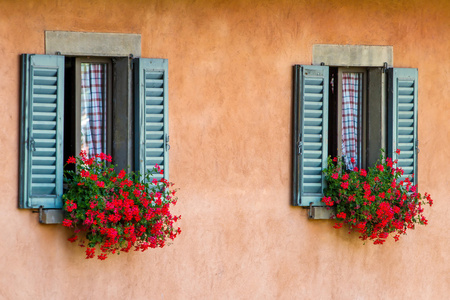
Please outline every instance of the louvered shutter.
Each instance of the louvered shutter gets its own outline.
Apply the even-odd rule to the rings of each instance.
[[[325,178],[323,172],[327,165],[328,147],[328,94],[329,68],[326,66],[295,66],[295,86],[294,109],[294,159],[293,163],[294,175],[294,196],[293,205],[302,206],[309,206],[311,202],[313,206],[322,206],[323,189],[325,188]]]
[[[163,175],[155,173],[154,177],[158,179],[163,177],[168,179],[169,175],[168,138],[168,59],[158,59],[136,58],[134,62],[135,102],[135,169],[142,173],[152,169],[157,163],[165,173]]]
[[[387,156],[391,157],[399,160],[397,166],[403,168],[404,172],[403,181],[406,177],[414,175],[413,180],[414,184],[417,184],[417,125],[418,74],[418,70],[410,68],[393,68],[388,70],[389,89],[388,92],[388,114],[389,118],[388,129],[388,151]],[[396,154],[396,149],[400,149],[400,155]]]
[[[19,204],[20,208],[37,208],[41,206],[45,208],[62,208],[63,178],[63,123],[64,101],[64,56],[37,55],[23,54],[22,59],[21,130],[20,149],[20,183]]]

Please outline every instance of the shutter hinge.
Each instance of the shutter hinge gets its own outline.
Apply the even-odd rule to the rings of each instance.
[[[44,206],[40,205],[38,210],[34,210],[31,212],[35,213],[39,213],[39,223],[42,223],[43,207]]]
[[[385,73],[386,73],[386,72],[388,68],[388,63],[386,62],[384,62],[382,72]]]
[[[419,146],[419,142],[417,139],[415,143],[415,149],[416,147],[417,155],[420,151]]]
[[[312,206],[313,202],[310,202],[309,207],[308,213],[308,217],[309,219],[313,219],[314,215],[313,217],[313,208]]]

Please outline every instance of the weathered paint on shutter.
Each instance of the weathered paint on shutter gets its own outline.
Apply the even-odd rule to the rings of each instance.
[[[417,133],[417,112],[418,106],[417,102],[418,96],[418,70],[411,68],[393,68],[388,70],[389,87],[388,94],[388,116],[389,120],[388,127],[388,147],[387,156],[398,160],[397,166],[403,168],[404,172],[403,180],[414,175],[413,180],[414,184],[417,184],[417,148],[418,144]],[[400,155],[396,154],[396,149],[400,149]]]
[[[294,157],[293,161],[294,165],[294,189],[293,187],[294,195],[293,205],[302,206],[308,206],[312,203],[313,206],[322,206],[323,189],[325,188],[325,178],[322,171],[327,166],[328,146],[328,96],[329,68],[326,66],[295,66],[294,129]]]
[[[62,208],[63,178],[63,123],[64,101],[64,56],[22,54],[21,119],[20,162],[20,183],[19,204],[20,208],[37,208],[41,206],[45,208]]]
[[[162,168],[163,174],[155,174],[153,177],[159,179],[163,177],[169,179],[169,159],[168,152],[169,148],[168,141],[169,137],[168,132],[168,59],[158,59],[136,58],[134,62],[135,100],[135,169],[142,173],[152,169],[157,164]]]

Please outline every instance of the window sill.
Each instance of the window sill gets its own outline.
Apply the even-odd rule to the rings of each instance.
[[[32,212],[39,213],[39,223],[44,224],[62,224],[64,217],[64,213],[62,209],[44,209],[40,208],[39,210]]]
[[[316,207],[312,206],[312,207],[308,209],[308,215],[310,219],[318,220],[322,220],[331,219],[332,215],[336,215],[336,211],[334,207],[330,208],[332,209],[327,209],[327,207],[325,206],[318,206]]]

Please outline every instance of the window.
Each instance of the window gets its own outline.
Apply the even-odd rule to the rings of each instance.
[[[364,149],[366,149],[366,134],[365,130],[367,127],[366,121],[367,105],[367,71],[363,68],[332,68],[330,71],[330,86],[329,90],[330,94],[329,99],[330,106],[329,121],[330,126],[329,149],[330,156],[342,156],[348,169],[352,169],[355,167],[362,168],[366,168],[366,158]],[[355,161],[353,164],[351,157]]]
[[[64,106],[65,110],[64,115],[64,159],[77,154],[82,150],[86,151],[90,157],[99,153],[112,153],[112,131],[113,127],[112,120],[112,94],[113,64],[111,58],[99,57],[94,58],[90,57],[65,57],[65,85]]]
[[[91,154],[110,150],[114,159],[118,158],[120,167],[126,168],[128,163],[134,162],[134,170],[142,172],[152,168],[157,162],[165,172],[154,177],[168,177],[168,61],[164,59],[154,59],[119,57],[74,57],[59,55],[45,55],[23,54],[22,59],[22,72],[20,162],[20,188],[19,207],[24,208],[41,208],[49,209],[62,207],[61,197],[63,192],[63,166],[68,156],[81,149],[88,149]],[[134,97],[134,103],[128,100]]]
[[[322,206],[321,200],[325,183],[322,171],[326,166],[328,155],[343,155],[349,169],[371,166],[379,157],[381,147],[386,149],[386,155],[398,160],[398,166],[403,168],[405,172],[404,177],[414,175],[413,180],[417,184],[417,86],[418,76],[417,69],[399,68],[383,68],[384,63],[377,61],[373,67],[372,63],[355,59],[357,68],[344,66],[333,57],[326,56],[330,65],[295,65],[294,70],[294,119],[293,142],[293,205],[302,206]],[[351,156],[356,160],[355,165],[350,162]],[[395,152],[396,148],[401,150],[400,156]],[[350,46],[350,52],[355,50],[354,46]],[[331,47],[331,51],[336,51],[336,47]],[[367,63],[368,67],[362,65]]]

